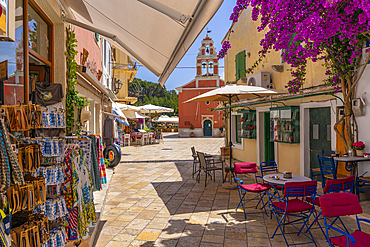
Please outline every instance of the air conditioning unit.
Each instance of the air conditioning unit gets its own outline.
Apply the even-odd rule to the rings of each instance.
[[[257,86],[267,88],[269,85],[269,88],[273,88],[272,87],[270,79],[270,72],[260,72],[251,75],[247,77],[247,85],[250,86]]]

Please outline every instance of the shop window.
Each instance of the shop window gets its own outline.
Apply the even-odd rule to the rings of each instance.
[[[8,65],[8,79],[4,81],[4,98],[2,103],[9,105],[17,104],[15,103],[19,102],[23,102],[24,98],[24,89],[23,91],[24,77],[23,75],[24,69],[23,38],[23,0],[17,0],[16,2],[15,29],[15,41],[0,41],[0,62],[4,62],[7,61]]]
[[[52,29],[52,23],[42,12],[39,8],[28,3],[28,13],[23,7],[23,0],[15,0],[15,31],[15,41],[0,41],[0,62],[8,62],[8,78],[4,82],[4,99],[0,99],[2,104],[11,105],[25,102],[24,93],[24,85],[33,80],[41,82],[45,81],[52,82],[51,78],[53,73],[52,58],[52,45],[51,41]],[[24,29],[23,24],[24,20],[24,16],[27,16],[28,28]],[[30,74],[24,75],[25,69]],[[25,41],[23,36],[28,37]],[[28,94],[26,99],[29,99]]]
[[[50,26],[34,8],[29,4],[28,23],[28,45],[31,50],[36,52],[44,58],[50,61],[50,34],[49,36],[50,30]]]
[[[242,142],[242,123],[241,118],[242,120],[242,115],[238,114],[239,115],[232,115],[232,124],[233,128],[232,129],[232,142],[235,144],[241,144]]]
[[[246,53],[247,52],[243,51],[239,53],[238,53],[235,58],[235,67],[236,71],[235,78],[236,81],[240,79],[241,78],[246,77]]]

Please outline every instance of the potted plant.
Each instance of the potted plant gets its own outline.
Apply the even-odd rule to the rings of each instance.
[[[226,147],[222,147],[220,148],[221,150],[221,155],[224,156],[229,156],[230,154],[230,148],[227,144]]]
[[[195,133],[193,132],[191,132],[190,135],[190,137],[195,137]],[[191,125],[190,128],[190,130],[194,130],[195,129],[193,125]]]
[[[359,141],[354,143],[353,142],[352,147],[355,151],[356,149],[356,155],[361,157],[365,156],[364,155],[365,144],[361,141]]]
[[[224,132],[224,128],[222,127],[220,127],[219,130],[220,130],[219,137],[224,137],[224,133],[222,132]]]

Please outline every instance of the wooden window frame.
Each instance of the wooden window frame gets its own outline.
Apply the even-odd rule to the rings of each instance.
[[[29,105],[29,76],[30,72],[29,63],[29,56],[30,54],[38,59],[50,67],[50,83],[54,83],[54,27],[52,22],[39,6],[37,4],[34,0],[23,0],[23,43],[24,51],[23,49],[24,63],[24,103]],[[28,43],[28,38],[29,34],[28,29],[28,25],[29,3],[32,7],[49,26],[50,30],[49,31],[49,44],[50,60],[45,58],[36,52],[29,48]]]

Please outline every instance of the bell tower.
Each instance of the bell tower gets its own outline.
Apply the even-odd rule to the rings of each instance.
[[[218,76],[219,74],[219,68],[218,58],[217,54],[216,49],[214,46],[214,41],[207,34],[205,38],[202,40],[198,55],[196,59],[197,59],[197,72],[196,77],[213,76]]]

